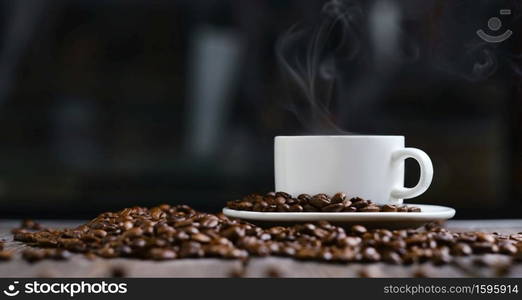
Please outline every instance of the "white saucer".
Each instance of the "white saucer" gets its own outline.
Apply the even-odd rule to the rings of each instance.
[[[350,225],[356,223],[372,227],[393,228],[418,227],[430,222],[437,221],[443,221],[452,218],[456,213],[455,209],[448,207],[433,205],[426,205],[414,204],[413,206],[419,207],[422,212],[329,212],[325,213],[321,212],[261,212],[234,210],[227,208],[223,208],[223,213],[229,217],[239,218],[254,223],[260,223],[269,225],[304,222],[311,222],[325,220],[334,223]]]

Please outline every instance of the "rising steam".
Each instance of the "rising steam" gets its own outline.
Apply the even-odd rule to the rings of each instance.
[[[362,1],[352,0],[330,0],[322,7],[319,24],[311,29],[296,25],[281,36],[276,45],[276,55],[281,68],[293,85],[291,101],[286,107],[292,111],[307,130],[314,134],[347,134],[339,126],[352,122],[350,129],[355,130],[362,116],[380,117],[375,113],[381,105],[380,101],[385,101],[406,63],[416,63],[416,70],[430,78],[441,75],[447,78],[474,82],[486,80],[496,72],[502,63],[522,74],[522,55],[505,50],[505,46],[488,43],[476,36],[475,32],[482,22],[482,17],[495,11],[481,1],[468,1],[475,9],[467,14],[460,4],[452,2],[428,1],[423,2],[413,1],[404,2],[388,0]],[[518,19],[519,4],[511,2],[509,7],[514,11],[513,20]],[[509,25],[517,33],[515,21]]]
[[[310,36],[310,30],[298,29],[296,25],[286,32],[278,41],[276,48],[277,58],[282,68],[297,87],[305,101],[295,101],[290,105],[289,109],[295,112],[300,121],[315,133],[334,133],[343,131],[336,125],[331,112],[332,99],[338,72],[336,68],[339,60],[349,60],[358,53],[360,45],[357,31],[363,16],[361,8],[352,2],[339,0],[333,0],[326,3],[322,9],[322,22]]]

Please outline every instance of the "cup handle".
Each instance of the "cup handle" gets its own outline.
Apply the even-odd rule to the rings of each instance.
[[[416,186],[411,188],[402,187],[398,187],[392,190],[391,197],[397,199],[406,199],[416,197],[420,195],[426,191],[429,187],[432,181],[433,175],[433,168],[432,163],[428,155],[423,151],[419,149],[413,148],[404,148],[393,152],[392,157],[392,162],[394,163],[401,162],[407,158],[411,158],[415,159],[418,163],[420,167],[420,177],[418,182]]]

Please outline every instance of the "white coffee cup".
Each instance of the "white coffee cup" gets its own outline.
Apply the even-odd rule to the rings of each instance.
[[[403,199],[412,198],[420,195],[426,191],[431,183],[433,175],[432,163],[428,155],[421,150],[414,148],[405,148],[404,136],[383,136],[347,135],[345,136],[276,136],[274,145],[275,185],[276,191],[283,191],[295,196],[304,193],[312,195],[322,193],[332,195],[338,192],[344,192],[351,197],[360,197],[381,205],[388,204],[401,204]],[[409,188],[404,187],[404,161],[408,157],[416,160],[420,166],[420,179],[416,186]]]

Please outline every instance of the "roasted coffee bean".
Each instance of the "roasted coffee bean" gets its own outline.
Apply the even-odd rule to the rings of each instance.
[[[138,227],[135,227],[128,230],[124,233],[125,236],[131,238],[135,237],[139,237],[143,235],[144,232],[143,229],[142,229]]]
[[[356,207],[354,208],[360,209],[369,205],[368,201],[366,200],[361,199],[354,202],[354,199],[351,200],[352,204],[351,206]],[[355,198],[358,199],[360,198]]]
[[[515,255],[517,252],[518,251],[517,248],[514,244],[507,242],[501,242],[498,247],[499,247],[499,252],[505,254],[511,255]]]
[[[244,201],[242,201],[238,203],[238,209],[243,210],[251,210],[253,207],[254,206],[252,202]]]
[[[317,208],[316,208],[313,206],[309,204],[305,204],[304,206],[303,204],[303,210],[306,212],[314,212],[318,211]]]
[[[382,254],[382,259],[386,262],[390,264],[400,264],[402,263],[402,259],[398,253],[394,251],[384,251],[383,256]]]
[[[338,245],[342,247],[353,247],[357,246],[361,244],[362,240],[360,237],[347,236],[338,240]]]
[[[176,252],[170,249],[155,248],[151,248],[148,253],[149,257],[155,260],[166,260],[175,259],[177,256]]]
[[[107,236],[107,232],[103,230],[99,229],[95,230],[92,231],[93,236],[97,237],[98,238],[102,238]]]
[[[191,239],[200,243],[207,243],[211,241],[211,238],[208,236],[204,234],[200,233],[197,233],[193,235],[192,234]]]
[[[397,209],[398,212],[408,212],[408,207],[406,206],[398,206]]]
[[[351,202],[354,203],[365,200],[359,197],[353,197],[352,199],[351,197]]]
[[[276,192],[275,195],[277,197],[289,198],[291,198],[291,195],[287,193],[283,192]]]
[[[450,253],[449,248],[445,247],[441,247],[434,250],[433,255],[433,262],[436,264],[446,264],[450,262],[451,262],[452,259]]]
[[[311,200],[309,200],[309,203],[313,206],[319,209],[326,206],[330,204],[330,200],[326,194],[318,194],[314,196],[313,196]]]
[[[294,212],[303,212],[304,208],[300,205],[299,204],[296,204],[289,206],[289,211]]]
[[[23,220],[20,227],[21,229],[38,230],[42,230],[43,228],[43,226],[37,222],[33,220],[29,219],[24,219],[26,220]]]
[[[364,226],[360,225],[355,225],[351,227],[351,231],[356,234],[363,234],[367,232],[367,230]]]
[[[474,253],[482,254],[485,253],[495,253],[499,251],[499,247],[495,244],[488,242],[475,242],[470,245],[472,248]]]
[[[211,216],[206,216],[201,222],[201,226],[207,228],[214,228],[219,224],[219,220],[215,217]]]
[[[363,257],[364,261],[371,262],[375,262],[380,260],[381,258],[380,254],[379,254],[375,248],[371,247],[368,247],[363,250]]]
[[[27,249],[22,252],[22,258],[27,261],[33,263],[41,260],[45,258],[45,250],[37,249]]]
[[[343,212],[356,212],[357,210],[357,208],[352,206],[347,206],[349,207],[345,207],[343,210]]]
[[[117,252],[113,249],[115,248],[105,247],[96,251],[96,252],[100,257],[109,258],[113,258],[117,256]]]
[[[339,212],[343,210],[344,209],[344,205],[341,203],[335,203],[322,207],[322,211],[327,212]]]
[[[480,242],[484,242],[491,243],[495,242],[495,240],[494,235],[483,232],[478,232],[477,234],[476,232],[477,240]]]
[[[299,201],[301,205],[303,205],[308,204],[309,200],[313,199],[312,198],[312,196],[308,194],[300,194],[297,198]]]
[[[253,210],[256,211],[263,211],[267,208],[269,204],[265,201],[259,201],[261,202],[256,202],[253,207]]]
[[[380,210],[378,206],[374,205],[368,205],[368,206],[360,208],[359,210],[362,212],[379,212]]]
[[[386,204],[386,205],[383,206],[381,210],[384,212],[397,212],[397,207],[395,206]]]
[[[344,193],[336,193],[331,199],[331,203],[342,203],[346,198],[346,194]]]
[[[464,243],[456,243],[452,248],[452,253],[455,255],[464,255],[466,256],[472,254],[473,250],[472,249],[468,244]]]
[[[277,211],[280,212],[288,212],[290,209],[289,205],[285,204],[277,204],[276,207],[277,207]]]
[[[205,253],[200,243],[192,241],[188,241],[190,242],[183,242],[180,249],[179,254],[179,256],[183,258],[192,257],[201,257],[205,255]]]
[[[410,212],[421,212],[421,209],[417,207],[408,207],[407,211]]]
[[[12,259],[13,255],[12,251],[4,250],[0,250],[0,261],[7,261]]]
[[[245,235],[245,231],[244,228],[243,228],[238,225],[232,225],[232,226],[228,228],[221,232],[221,235],[229,239],[234,240],[235,240]]]

